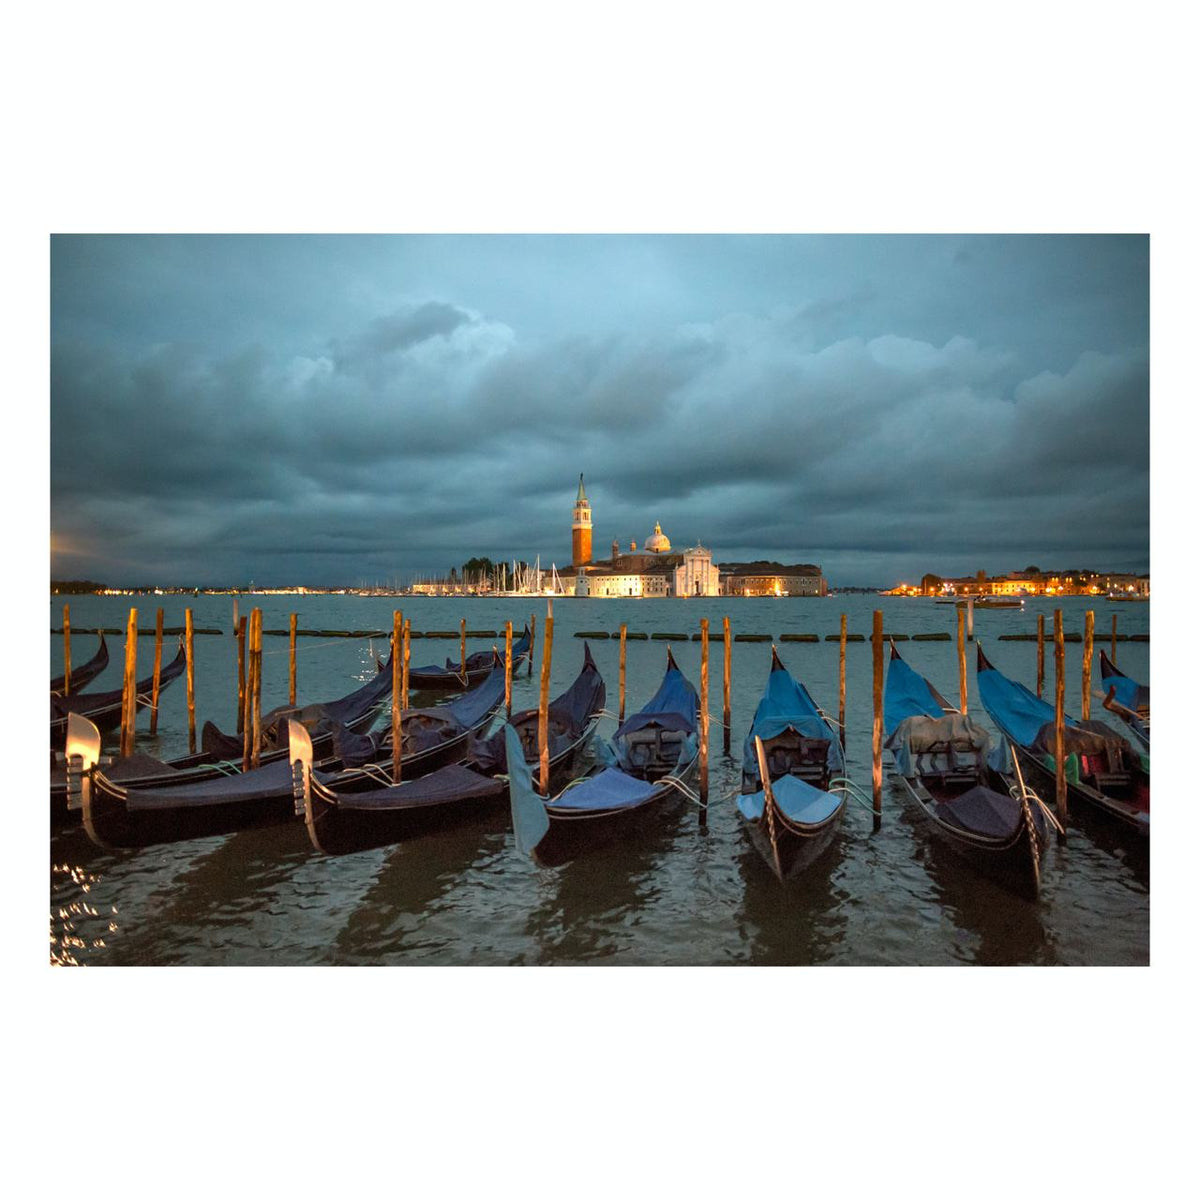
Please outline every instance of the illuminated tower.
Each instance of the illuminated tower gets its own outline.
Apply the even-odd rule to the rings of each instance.
[[[585,492],[582,473],[581,476],[573,514],[572,537],[572,567],[577,568],[591,563],[592,526],[590,505]]]

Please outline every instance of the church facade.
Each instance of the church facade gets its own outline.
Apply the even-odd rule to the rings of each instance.
[[[591,511],[581,475],[574,511],[572,530],[572,565],[576,575],[575,595],[590,597],[715,596],[721,593],[719,568],[714,564],[711,551],[700,545],[673,553],[670,541],[658,522],[639,553],[636,541],[631,541],[628,552],[622,552],[618,541],[612,541],[610,558],[605,561],[591,562]]]

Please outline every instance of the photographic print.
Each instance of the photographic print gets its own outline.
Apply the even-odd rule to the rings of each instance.
[[[50,961],[64,965],[1136,965],[1149,963],[1150,822],[1149,239],[1146,235],[476,234],[60,234],[51,237]]]

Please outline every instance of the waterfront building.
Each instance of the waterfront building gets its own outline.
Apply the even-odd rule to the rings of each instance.
[[[1150,595],[1150,575],[1118,572],[1099,572],[1075,568],[1057,571],[1043,571],[1036,567],[1028,567],[1021,571],[1014,571],[998,576],[989,576],[982,569],[972,576],[945,579],[931,574],[924,575],[918,587],[902,583],[882,594],[891,595],[1005,596],[1014,597],[1048,595],[1114,595],[1144,598]]]
[[[723,593],[732,596],[826,596],[827,583],[818,564],[797,564],[788,566],[772,561],[757,561],[750,563],[720,563]]]

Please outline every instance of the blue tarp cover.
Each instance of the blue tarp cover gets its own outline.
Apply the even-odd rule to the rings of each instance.
[[[637,779],[616,768],[607,768],[565,791],[551,806],[555,809],[606,811],[612,809],[634,807],[646,800],[655,789],[655,784]]]
[[[944,700],[927,680],[900,658],[894,657],[890,661],[887,673],[884,698],[884,722],[885,736],[890,737],[902,720],[920,715],[942,718],[946,711]]]
[[[1115,688],[1115,700],[1124,707],[1136,712],[1139,707],[1150,708],[1150,689],[1122,673],[1116,672],[1114,667],[1112,674],[1102,674],[1102,689],[1106,695],[1111,688]]]
[[[977,684],[982,705],[1005,734],[1022,746],[1031,746],[1039,732],[1047,722],[1054,723],[1055,709],[1021,684],[1009,679],[993,667],[977,672]],[[1066,725],[1076,725],[1075,721],[1067,716]]]
[[[502,782],[482,775],[459,764],[451,764],[424,776],[392,786],[360,792],[346,792],[338,795],[339,808],[355,811],[399,811],[454,802],[482,799],[502,795],[506,789]],[[317,778],[323,782],[332,778],[318,774]]]
[[[780,664],[770,671],[766,688],[757,708],[743,747],[743,762],[745,770],[757,777],[755,737],[760,737],[765,742],[791,728],[804,737],[830,741],[828,765],[831,771],[840,772],[843,767],[842,751],[837,735],[825,720],[804,685],[794,679]]]
[[[233,802],[265,799],[275,796],[291,795],[292,789],[292,767],[289,761],[281,760],[249,771],[229,776],[221,776],[189,784],[181,784],[159,788],[130,789],[127,793],[126,804],[129,811],[146,811],[160,809],[203,807]]]
[[[699,702],[696,690],[677,667],[672,664],[668,668],[656,693],[646,705],[627,719],[613,735],[616,740],[626,734],[651,725],[658,725],[665,729],[686,732],[690,732],[696,728]]]
[[[935,805],[935,812],[940,819],[970,832],[989,837],[1001,839],[1011,836],[1023,820],[1022,809],[1019,801],[1008,795],[998,793],[980,784],[952,800]],[[1044,819],[1039,807],[1035,805],[1032,810],[1035,824],[1044,833]]]
[[[830,794],[792,775],[785,775],[772,782],[772,792],[778,808],[793,822],[799,824],[819,824],[828,819],[844,802],[844,796]],[[765,804],[764,793],[760,791],[738,796],[738,808],[747,820],[756,821],[762,819]]]

